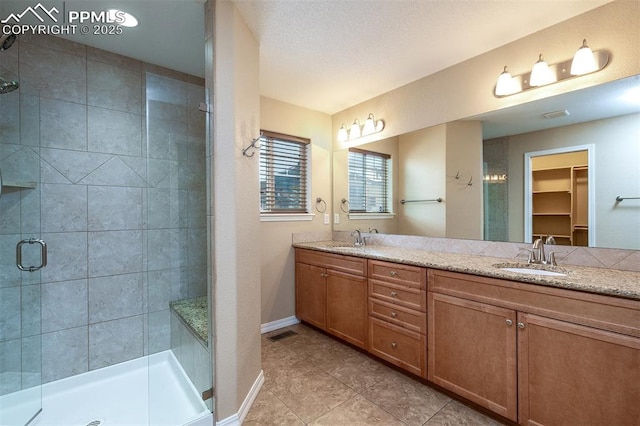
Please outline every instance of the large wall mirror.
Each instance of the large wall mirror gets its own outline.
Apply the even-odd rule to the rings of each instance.
[[[575,221],[580,226],[588,225],[588,238],[574,238],[575,244],[611,248],[640,249],[640,124],[640,75],[601,85],[460,120],[358,146],[358,148],[391,155],[391,195],[392,215],[372,216],[349,213],[348,194],[348,167],[346,150],[334,152],[333,179],[334,201],[334,230],[350,231],[357,229],[382,233],[519,242],[530,241],[527,223],[533,222],[527,204],[532,202],[531,171],[525,162],[536,152],[563,152],[577,146],[590,146],[588,215],[582,214]],[[550,212],[554,210],[553,196],[543,196],[551,199]]]

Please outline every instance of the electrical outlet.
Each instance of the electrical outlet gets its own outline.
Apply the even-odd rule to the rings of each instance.
[[[330,215],[326,213],[325,213],[323,217],[324,224],[327,225],[330,223]]]
[[[340,222],[340,215],[338,214],[334,214],[334,224],[339,224]]]

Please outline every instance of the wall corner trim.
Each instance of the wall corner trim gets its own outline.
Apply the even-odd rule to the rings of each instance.
[[[263,369],[261,370],[250,390],[237,413],[222,420],[217,422],[215,426],[241,426],[245,419],[265,381]]]
[[[262,334],[292,325],[300,323],[300,322],[295,316],[291,316],[267,323],[261,324],[261,334]]]

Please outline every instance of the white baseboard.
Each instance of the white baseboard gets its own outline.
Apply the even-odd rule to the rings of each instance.
[[[292,325],[297,324],[300,322],[295,316],[291,316],[286,318],[267,323],[261,325],[261,334],[262,334],[282,328]]]
[[[261,370],[260,374],[256,379],[253,385],[242,404],[240,408],[239,412],[216,423],[216,426],[241,426],[258,394],[261,388],[264,383],[264,372]]]

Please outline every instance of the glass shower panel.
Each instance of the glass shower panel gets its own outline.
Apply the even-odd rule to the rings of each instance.
[[[40,221],[39,92],[0,65],[0,77],[5,81],[17,81],[20,88],[0,95],[0,171],[1,177],[0,208],[0,425],[27,425],[42,409],[41,338],[40,267],[46,258],[46,251],[40,244]]]
[[[148,354],[162,355],[177,368],[176,385],[183,386],[192,397],[191,416],[195,418],[212,410],[211,398],[202,397],[212,386],[211,346],[209,340],[209,295],[207,281],[207,209],[206,136],[207,114],[198,108],[205,100],[204,80],[177,73],[147,72],[146,76],[147,164],[146,213],[148,329]],[[150,424],[156,424],[163,420],[162,399],[163,379],[150,364],[149,374]]]

